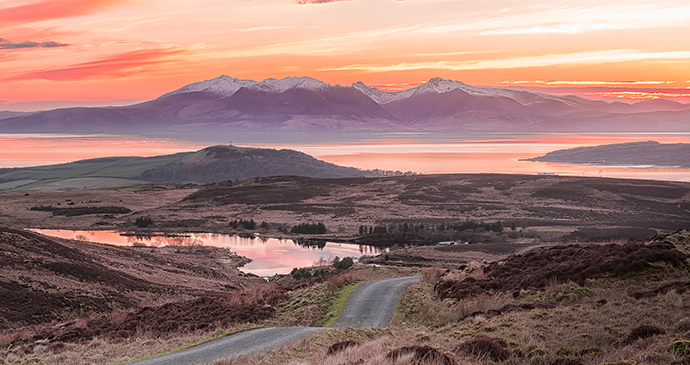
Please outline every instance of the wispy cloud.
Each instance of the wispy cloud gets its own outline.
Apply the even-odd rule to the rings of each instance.
[[[48,20],[72,17],[90,14],[106,7],[130,1],[131,0],[46,0],[38,2],[11,7],[0,8],[0,28],[10,26]]]
[[[25,41],[17,43],[10,42],[10,41],[0,37],[0,49],[11,49],[34,48],[48,48],[63,47],[68,46],[68,44],[51,41],[44,41],[40,42],[30,41]]]
[[[406,71],[412,70],[431,69],[456,71],[490,69],[508,69],[532,67],[542,67],[569,64],[586,64],[648,60],[673,60],[690,59],[690,51],[660,52],[647,52],[624,49],[620,50],[585,52],[524,57],[469,61],[448,61],[426,62],[402,63],[385,65],[381,64],[355,64],[322,68],[321,71],[355,70],[369,72]]]
[[[518,80],[516,81],[503,81],[500,83],[513,85],[528,84],[555,85],[583,85],[587,86],[592,85],[614,85],[612,86],[621,85],[654,85],[673,84],[678,81],[582,81],[552,80]]]
[[[542,25],[526,27],[511,28],[497,29],[480,32],[479,35],[499,35],[522,34],[545,34],[550,33],[573,34],[582,33],[591,31],[608,30],[618,30],[635,28],[632,24],[610,24],[601,23],[597,24],[568,24]]]
[[[346,1],[354,1],[352,0],[296,0],[297,4],[320,4],[337,2]]]
[[[255,27],[238,29],[236,31],[245,32],[262,31],[277,30],[293,28],[293,26],[258,26],[260,27]]]
[[[690,91],[686,92],[661,92],[657,91],[653,92],[643,91],[605,91],[601,92],[586,92],[581,94],[588,96],[592,96],[609,98],[628,99],[646,100],[667,99],[690,98]]]
[[[147,66],[177,61],[175,58],[189,52],[185,49],[177,48],[165,48],[159,49],[140,50],[121,54],[100,60],[76,64],[61,68],[51,69],[32,72],[6,79],[7,80],[18,80],[41,79],[53,81],[73,81],[87,79],[124,77],[143,72]]]

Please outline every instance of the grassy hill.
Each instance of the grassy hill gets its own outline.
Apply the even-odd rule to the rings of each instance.
[[[109,157],[76,161],[71,163],[22,168],[0,169],[0,190],[70,190],[84,188],[99,188],[151,182],[195,183],[200,184],[257,177],[288,175],[329,178],[363,176],[368,174],[357,169],[339,166],[318,160],[306,154],[297,151],[253,148],[242,148],[229,146],[212,146],[199,151],[149,157]]]
[[[552,151],[542,156],[526,159],[526,161],[555,162],[577,164],[610,165],[650,165],[663,166],[690,167],[690,143],[663,144],[655,141],[644,141],[642,142],[634,142],[568,149]]]

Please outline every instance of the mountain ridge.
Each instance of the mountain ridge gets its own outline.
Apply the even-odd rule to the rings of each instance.
[[[66,108],[9,117],[0,119],[0,133],[114,133],[185,134],[198,132],[228,134],[235,132],[268,133],[297,132],[303,133],[322,132],[332,133],[349,132],[387,133],[392,132],[456,133],[489,132],[676,132],[689,131],[690,105],[664,100],[654,100],[631,104],[590,100],[574,96],[560,96],[510,89],[472,86],[462,82],[436,77],[422,85],[398,92],[386,92],[357,81],[350,86],[331,85],[309,77],[291,77],[258,81],[222,76],[189,84],[149,101],[125,107],[79,108]]]

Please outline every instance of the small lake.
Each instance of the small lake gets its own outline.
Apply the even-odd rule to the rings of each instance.
[[[232,251],[254,260],[240,269],[243,271],[261,276],[272,276],[276,274],[288,274],[294,268],[316,265],[323,260],[331,260],[336,257],[353,257],[357,258],[363,255],[373,255],[383,251],[372,246],[327,242],[322,246],[303,246],[292,240],[269,238],[246,238],[230,235],[197,233],[181,234],[174,236],[132,236],[113,231],[104,231],[33,229],[34,232],[56,237],[102,243],[120,246],[144,245],[153,247],[170,246],[197,246],[201,245],[228,248]]]

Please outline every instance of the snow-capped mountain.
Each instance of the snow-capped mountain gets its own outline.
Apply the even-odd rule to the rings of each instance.
[[[455,90],[460,90],[474,96],[495,97],[505,97],[514,100],[523,105],[528,105],[546,102],[547,101],[557,101],[572,106],[577,104],[566,99],[544,94],[534,93],[523,91],[499,88],[479,87],[472,86],[460,81],[438,78],[431,79],[425,84],[406,90],[395,92],[387,92],[368,86],[361,82],[354,83],[352,87],[358,90],[371,98],[380,104],[386,104],[408,98],[414,95],[429,93],[443,94]]]
[[[304,89],[314,91],[322,91],[330,87],[330,85],[310,77],[288,77],[281,79],[270,78],[259,82],[253,80],[233,78],[225,75],[219,77],[190,84],[164,95],[164,96],[189,93],[192,92],[202,92],[212,96],[226,98],[231,96],[241,88],[244,87],[251,90],[273,93],[282,93],[295,88]]]
[[[385,132],[426,133],[519,132],[690,132],[690,104],[659,100],[630,104],[589,100],[574,96],[559,96],[509,89],[472,86],[459,81],[434,78],[422,85],[398,92],[387,92],[356,82],[350,87],[334,86],[309,77],[290,77],[257,81],[223,76],[190,84],[150,101],[125,107],[91,108],[71,108],[0,118],[0,133],[159,133],[167,134],[196,132],[209,133],[259,132],[263,133],[286,132]]]

